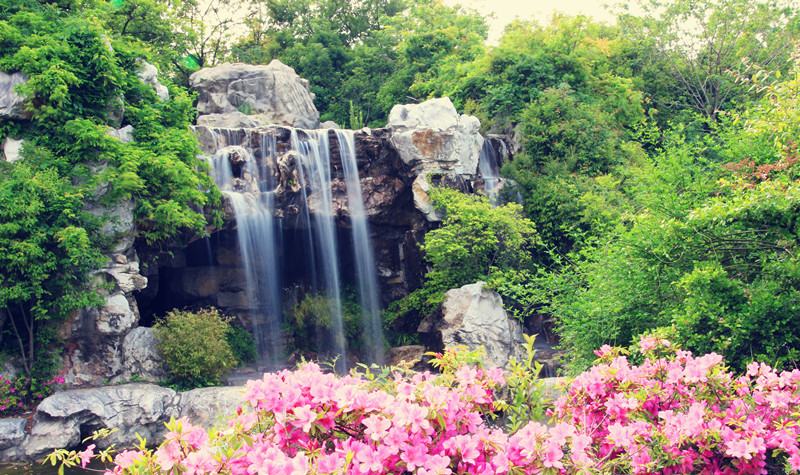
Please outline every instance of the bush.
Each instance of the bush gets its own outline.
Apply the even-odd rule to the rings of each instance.
[[[227,334],[226,339],[233,353],[234,357],[239,365],[252,362],[256,360],[258,356],[255,339],[250,332],[239,326],[231,325],[231,331]]]
[[[285,331],[293,347],[298,350],[315,352],[329,349],[336,318],[335,311],[337,303],[333,298],[323,293],[306,293],[301,300],[287,311]],[[352,290],[347,288],[343,293],[338,303],[341,309],[342,327],[344,332],[345,342],[348,349],[359,350],[364,346],[361,336],[363,331],[362,311]]]
[[[182,388],[190,388],[219,385],[222,378],[237,362],[226,336],[231,332],[231,325],[214,307],[193,312],[186,310],[173,310],[157,323],[155,327],[159,351],[163,356],[170,379],[170,383]]]
[[[14,379],[10,379],[0,376],[0,417],[4,417],[26,412],[33,409],[42,400],[54,392],[56,386],[64,383],[64,378],[55,378],[46,381],[35,377],[21,376]]]

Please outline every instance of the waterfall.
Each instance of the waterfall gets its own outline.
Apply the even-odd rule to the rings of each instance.
[[[309,225],[309,233],[313,233],[308,241],[317,244],[312,246],[312,259],[315,276],[322,275],[315,284],[318,291],[324,291],[329,300],[332,323],[331,346],[330,350],[341,356],[336,368],[347,371],[344,330],[342,313],[337,241],[331,190],[330,149],[327,130],[304,131],[307,139],[301,141],[297,130],[293,128],[291,138],[292,148],[299,153],[302,165],[298,167],[300,184],[307,209],[313,204],[314,212]],[[313,200],[308,195],[306,189],[310,189]]]
[[[363,200],[355,150],[355,133],[351,130],[337,130],[336,134],[340,145],[341,160],[346,182],[349,213],[351,222],[354,252],[364,333],[364,343],[369,352],[369,359],[376,363],[384,363],[385,357],[384,353],[380,299],[377,280],[376,267],[369,236],[369,232]]]
[[[274,218],[274,181],[264,167],[259,167],[255,157],[250,151],[239,145],[243,140],[229,130],[212,130],[218,144],[224,141],[228,148],[218,148],[210,163],[210,173],[221,190],[229,199],[236,218],[237,238],[245,272],[247,305],[250,311],[252,331],[258,346],[260,358],[270,364],[277,365],[283,355],[281,332],[282,318],[280,292],[280,262],[278,254],[280,239],[280,222]],[[239,154],[243,163],[241,173],[243,183],[236,183],[230,158],[230,154]],[[251,137],[249,132],[244,137],[244,143],[249,143]],[[261,153],[274,153],[274,146],[272,151],[262,149]],[[262,162],[267,162],[267,155],[262,155]],[[265,137],[260,136],[262,144]]]
[[[490,140],[484,140],[479,159],[479,171],[484,181],[484,185],[486,193],[494,207],[498,207],[499,197],[500,180],[499,173],[499,162],[495,149],[492,145]],[[502,147],[506,148],[504,142]]]
[[[342,253],[337,232],[332,185],[334,177],[331,169],[330,130],[290,130],[289,141],[278,146],[275,129],[260,129],[210,129],[218,150],[210,161],[210,173],[221,190],[227,195],[236,219],[237,238],[246,280],[247,306],[251,312],[253,333],[258,342],[261,358],[272,363],[279,363],[283,355],[281,328],[283,323],[281,286],[292,282],[282,282],[282,268],[284,226],[293,226],[296,234],[288,244],[305,248],[300,261],[283,263],[287,269],[312,287],[312,291],[327,298],[330,303],[330,332],[321,336],[320,352],[341,355],[336,370],[346,371],[346,344],[341,292],[343,280],[340,267],[352,268],[358,293],[363,328],[364,358],[371,362],[384,363],[384,353],[380,299],[375,260],[373,254],[355,151],[355,133],[351,131],[334,131],[338,141],[346,190],[352,237],[353,263],[341,260],[350,253]],[[294,154],[298,203],[295,223],[276,218],[275,192],[281,181],[278,164],[279,153]]]

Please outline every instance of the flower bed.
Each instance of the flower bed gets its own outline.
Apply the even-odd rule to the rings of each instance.
[[[492,425],[495,408],[494,391],[505,380],[501,370],[465,365],[441,376],[428,373],[372,379],[356,374],[339,377],[322,371],[311,362],[296,370],[264,375],[262,379],[248,382],[244,390],[244,405],[225,428],[206,431],[184,421],[172,421],[168,435],[157,449],[126,450],[116,455],[111,473],[356,474],[462,474],[595,473],[698,473],[719,474],[794,473],[800,470],[798,411],[800,400],[800,370],[777,373],[760,362],[749,365],[747,374],[737,377],[725,369],[721,356],[713,354],[695,357],[688,352],[670,348],[668,342],[644,338],[640,346],[648,357],[642,365],[631,365],[619,351],[604,347],[597,365],[577,377],[551,412],[550,426],[532,420],[512,434]],[[93,454],[93,447],[80,453],[59,452],[50,457],[72,464],[86,463]],[[668,356],[655,357],[666,349]]]

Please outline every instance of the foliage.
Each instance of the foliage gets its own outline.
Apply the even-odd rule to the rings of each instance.
[[[525,339],[524,347],[526,356],[521,362],[513,356],[509,362],[506,382],[508,394],[507,400],[498,401],[497,407],[503,412],[503,426],[512,434],[517,432],[530,422],[537,422],[545,420],[548,407],[553,401],[547,397],[544,384],[539,378],[543,365],[533,359],[537,350],[533,348],[536,336],[523,335]]]
[[[749,68],[786,71],[793,41],[798,39],[799,18],[795,6],[778,0],[751,2],[744,0],[678,0],[667,4],[653,0],[640,0],[633,4],[634,15],[628,12],[629,4],[619,7],[619,22],[625,34],[645,48],[640,57],[642,63],[651,62],[655,67],[649,71],[655,84],[661,84],[665,77],[669,79],[668,88],[671,94],[666,96],[652,95],[660,108],[690,108],[710,119],[715,119],[720,111],[731,110],[736,102],[740,104],[754,97],[748,90],[736,81],[731,72],[750,73]]]
[[[793,143],[796,118],[791,92],[796,79],[795,73],[782,81],[765,85],[763,103],[742,114],[728,114],[715,128],[716,136],[688,142],[681,125],[663,135],[660,149],[649,162],[627,172],[625,186],[634,208],[612,231],[594,238],[591,244],[568,256],[570,265],[562,269],[562,278],[534,276],[543,291],[554,298],[542,304],[559,319],[562,344],[573,349],[572,368],[580,371],[592,360],[591,349],[604,344],[628,344],[652,328],[675,326],[677,341],[695,352],[717,351],[740,370],[756,357],[779,368],[796,366],[800,347],[797,337],[797,244],[798,192],[795,167],[797,159]]]
[[[493,391],[503,380],[502,372],[463,365],[453,373],[450,384],[427,372],[404,378],[397,372],[382,385],[353,373],[344,377],[324,373],[312,362],[293,372],[283,371],[247,383],[244,393],[245,405],[230,417],[227,427],[206,432],[184,420],[170,422],[165,440],[154,451],[142,447],[117,453],[111,473],[242,472],[331,474],[336,473],[415,474],[620,473],[796,473],[800,470],[799,427],[794,423],[800,404],[800,370],[778,373],[765,364],[751,363],[746,374],[736,377],[725,369],[723,360],[717,353],[696,357],[664,340],[646,337],[639,345],[647,360],[635,367],[608,346],[598,350],[599,364],[576,378],[567,393],[556,402],[550,427],[533,421],[510,433],[488,427],[483,418],[494,408]],[[76,464],[94,451],[88,449],[82,452],[60,453],[56,459]],[[669,353],[658,359],[656,353]]]
[[[472,61],[481,53],[487,30],[486,22],[475,13],[460,7],[450,7],[439,2],[419,1],[375,0],[360,2],[349,0],[307,0],[295,2],[253,2],[246,22],[248,33],[233,46],[232,55],[235,60],[265,64],[275,58],[291,66],[303,77],[309,80],[321,118],[354,128],[361,123],[374,127],[383,126],[392,106],[415,99],[411,95],[428,96],[428,90],[410,91],[414,83],[429,80],[451,65]]]
[[[35,408],[41,400],[55,392],[56,386],[64,383],[64,378],[56,378],[45,381],[35,377],[21,376],[11,379],[0,376],[0,416],[9,416],[29,411]]]
[[[429,314],[441,303],[444,293],[448,290],[481,280],[486,280],[499,269],[523,268],[532,262],[532,251],[538,240],[534,224],[522,216],[522,208],[514,202],[495,208],[486,197],[479,195],[466,195],[456,190],[444,188],[434,188],[429,192],[436,209],[443,215],[442,226],[427,233],[422,247],[426,261],[431,265],[423,287],[391,305],[388,323],[392,323],[399,317],[411,315],[399,322],[407,328],[416,328],[421,318]]]
[[[287,339],[291,341],[291,347],[305,351],[317,351],[329,347],[330,335],[335,323],[337,307],[341,306],[344,340],[348,349],[359,350],[363,348],[362,333],[363,324],[361,309],[352,290],[347,288],[339,302],[335,302],[331,297],[323,293],[306,293],[303,298],[286,312],[287,317],[284,332]]]
[[[137,236],[154,245],[185,231],[206,232],[205,206],[214,220],[221,220],[220,194],[196,158],[199,148],[189,126],[195,113],[190,95],[170,84],[170,100],[162,101],[137,76],[147,53],[139,41],[115,30],[117,8],[104,2],[77,3],[22,0],[0,5],[0,71],[21,71],[28,79],[16,89],[26,98],[31,120],[15,122],[7,118],[0,119],[0,131],[25,140],[21,162],[1,164],[0,177],[0,309],[7,334],[11,334],[24,370],[48,371],[46,334],[52,325],[74,313],[77,309],[103,302],[87,281],[90,273],[104,265],[103,251],[117,239],[108,225],[121,200],[134,200]],[[138,30],[145,23],[155,22],[162,11],[148,3],[138,13],[151,12],[140,18],[134,14],[125,25]],[[110,127],[132,125],[136,142],[124,143],[109,134]]]
[[[258,358],[256,342],[251,333],[240,326],[231,324],[230,329],[226,336],[226,340],[231,349],[234,358],[237,362],[237,366],[253,362]]]
[[[98,238],[92,232],[97,229],[98,220],[84,212],[84,192],[73,186],[67,179],[59,177],[54,169],[38,169],[26,163],[0,167],[0,275],[0,312],[12,338],[4,344],[15,346],[24,370],[29,373],[46,357],[47,346],[42,329],[51,321],[63,320],[80,308],[100,302],[99,295],[83,290],[89,272],[101,266],[106,261],[99,250]],[[34,376],[48,377],[37,372]]]
[[[155,327],[158,349],[163,358],[171,383],[183,388],[190,388],[219,385],[223,376],[238,363],[227,340],[231,328],[227,318],[223,317],[215,307],[194,312],[185,310],[173,310],[157,322]]]

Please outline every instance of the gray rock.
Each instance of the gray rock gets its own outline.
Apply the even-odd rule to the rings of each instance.
[[[181,417],[187,417],[192,424],[208,429],[221,422],[224,417],[234,414],[239,406],[243,405],[243,391],[241,387],[213,387],[196,389],[180,393],[180,402],[179,406]]]
[[[342,128],[335,122],[330,120],[329,120],[324,122],[320,123],[320,128],[325,129],[331,129],[338,130]]]
[[[137,433],[151,444],[158,444],[166,433],[165,423],[174,418],[186,417],[193,424],[209,429],[234,413],[243,402],[241,387],[222,387],[204,388],[178,393],[171,389],[145,383],[133,383],[96,388],[60,391],[43,400],[34,415],[30,434],[25,433],[26,419],[0,419],[0,463],[39,461],[56,449],[77,447],[85,435],[102,428],[119,429],[107,437],[96,442],[100,449],[113,444],[120,450],[138,445]]]
[[[104,236],[111,238],[115,238],[114,250],[118,252],[124,252],[131,247],[135,238],[135,232],[134,211],[136,206],[134,200],[126,198],[115,203],[109,207],[98,202],[87,203],[85,209],[89,213],[94,215],[107,217],[108,219],[103,225],[100,231]]]
[[[130,143],[135,141],[133,134],[134,128],[130,125],[120,128],[111,128],[107,134],[118,139],[123,143]]]
[[[0,451],[19,444],[25,439],[25,427],[28,419],[20,418],[9,418],[7,419],[0,419]]]
[[[506,367],[511,357],[521,360],[524,356],[522,346],[524,342],[522,324],[516,320],[509,318],[502,304],[501,296],[493,291],[483,289],[484,281],[448,291],[440,308],[431,315],[425,318],[418,328],[422,341],[433,351],[442,351],[446,348],[461,345],[467,346],[470,350],[475,350],[482,346],[486,353],[484,362],[487,367]]]
[[[147,278],[141,275],[139,262],[135,251],[132,251],[132,259],[128,260],[127,256],[122,253],[111,253],[109,256],[109,262],[106,267],[94,273],[97,274],[104,274],[111,279],[116,283],[116,288],[124,293],[128,293],[146,288],[147,284]]]
[[[3,150],[5,161],[10,162],[14,162],[18,161],[21,157],[22,147],[24,143],[24,140],[7,137],[4,143]]]
[[[270,116],[263,114],[254,114],[248,115],[238,111],[226,113],[216,113],[199,116],[195,125],[210,128],[232,129],[251,128],[255,128],[260,127],[270,122]]]
[[[416,178],[412,185],[412,191],[415,208],[423,214],[427,220],[432,222],[441,221],[441,218],[435,209],[428,193],[430,192],[431,186],[426,175],[422,174]]]
[[[474,175],[477,171],[483,139],[479,132],[480,124],[479,120],[473,116],[459,115],[448,97],[437,99],[432,99],[419,104],[393,106],[389,116],[388,126],[392,131],[392,142],[404,162],[415,167],[418,173],[453,173],[461,175]]]
[[[126,382],[136,378],[142,381],[153,382],[163,381],[168,377],[162,365],[163,359],[157,348],[157,341],[154,329],[149,327],[137,327],[130,331],[122,341],[122,360],[123,368],[121,374],[111,379],[111,383]]]
[[[427,364],[431,357],[425,355],[427,349],[422,345],[410,345],[406,346],[391,348],[387,355],[387,362],[390,367],[395,367],[411,365],[411,370],[420,371],[429,370],[431,365]]]
[[[140,68],[137,75],[143,83],[153,88],[160,100],[165,101],[169,100],[169,92],[166,86],[160,83],[158,79],[158,69],[153,65],[143,60],[139,61]]]
[[[129,331],[136,323],[138,319],[130,304],[128,299],[123,293],[115,293],[106,297],[104,305],[98,309],[95,324],[98,332],[105,335],[122,335]]]
[[[26,110],[26,99],[14,90],[17,86],[26,82],[27,78],[20,72],[15,72],[10,74],[0,71],[0,118],[16,120],[27,120],[32,116],[32,112]]]
[[[202,69],[190,76],[190,86],[198,92],[198,109],[201,116],[209,114],[235,114],[237,120],[242,120],[240,113],[246,116],[255,115],[254,119],[264,125],[271,123],[301,128],[314,129],[319,126],[319,113],[313,103],[313,98],[308,81],[299,77],[292,68],[274,59],[269,65],[249,65],[241,63],[225,63],[215,67]],[[220,117],[214,121],[222,121]]]
[[[102,428],[115,428],[119,429],[107,438],[98,440],[98,447],[104,447],[114,443],[120,449],[134,445],[138,434],[150,441],[157,441],[166,433],[164,423],[172,417],[179,417],[176,391],[143,382],[109,387],[85,389],[58,392],[42,401],[37,410],[31,435],[21,444],[15,456],[16,460],[39,460],[55,449],[73,447],[80,442],[81,434]],[[11,461],[8,454],[0,454],[6,460]]]
[[[120,127],[122,123],[124,117],[125,111],[125,104],[124,95],[120,93],[112,100],[107,109],[107,115],[108,123],[116,127]]]

